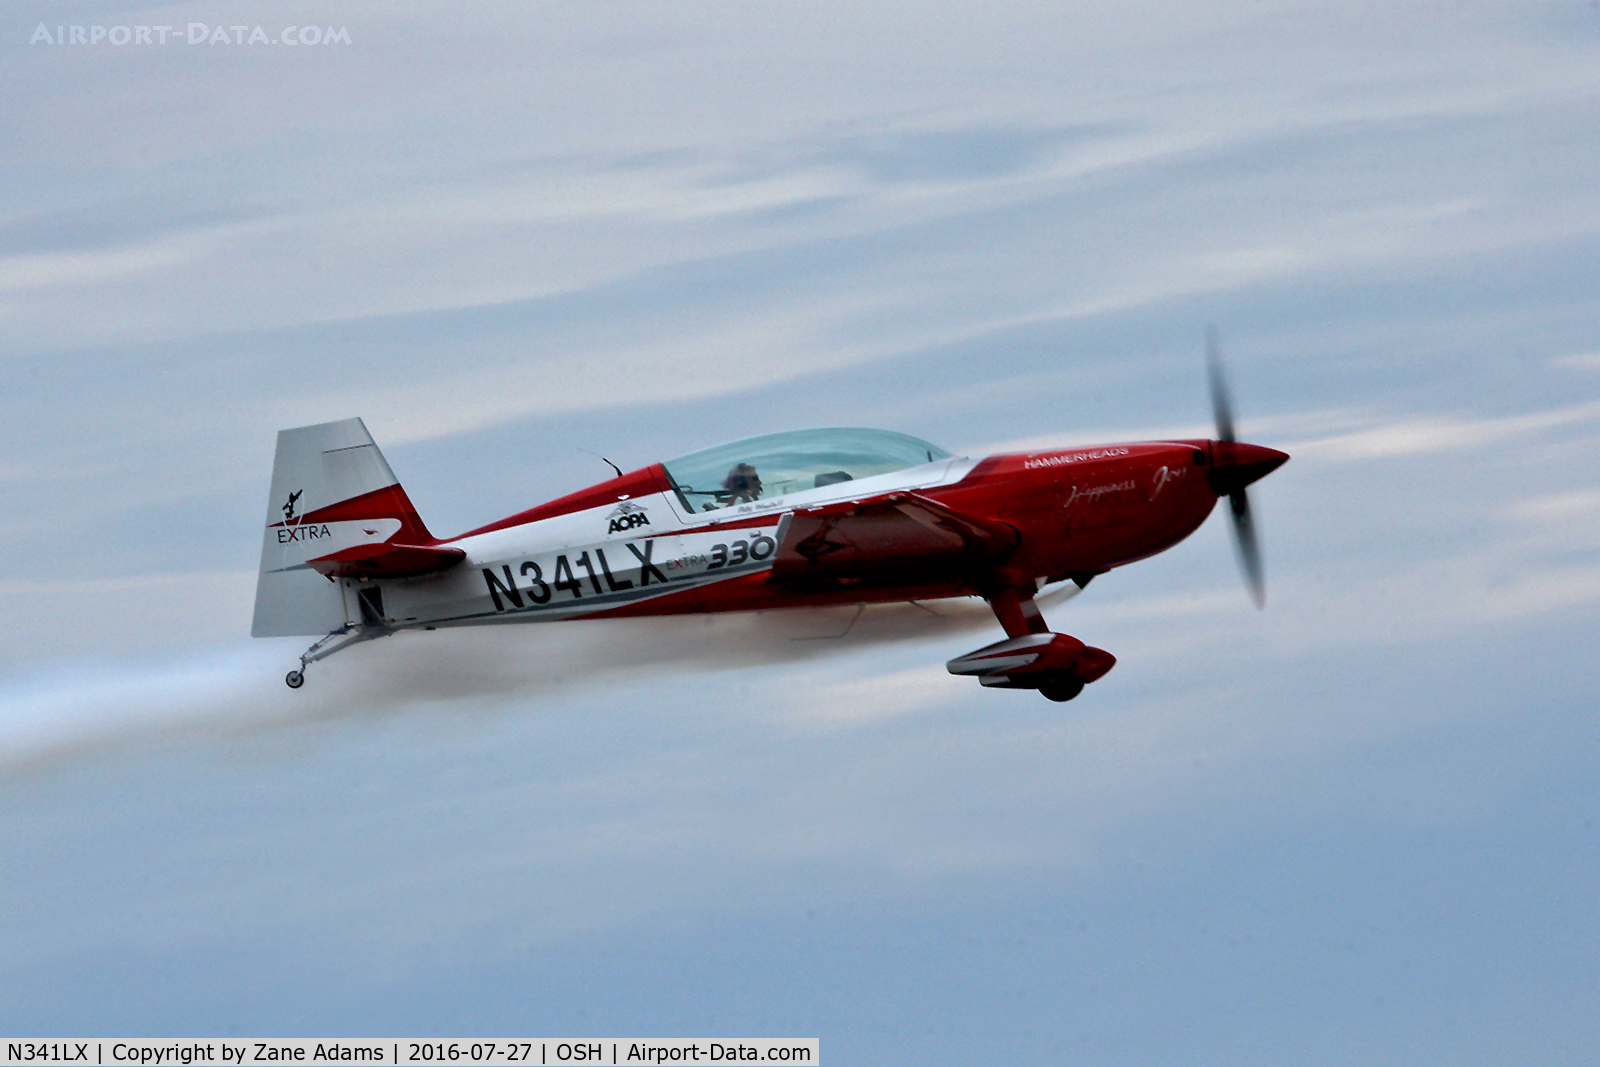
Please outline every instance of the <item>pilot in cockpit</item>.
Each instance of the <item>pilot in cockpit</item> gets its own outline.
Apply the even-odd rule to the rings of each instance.
[[[724,505],[730,505],[743,502],[752,502],[758,499],[762,490],[762,482],[754,466],[742,462],[735,465],[730,471],[723,484],[723,490],[716,494],[717,502]]]

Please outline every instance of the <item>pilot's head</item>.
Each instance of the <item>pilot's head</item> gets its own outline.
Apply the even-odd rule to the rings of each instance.
[[[759,494],[761,487],[761,481],[756,469],[752,465],[745,463],[738,463],[730,471],[724,483],[724,489],[736,494],[749,494],[751,498]]]

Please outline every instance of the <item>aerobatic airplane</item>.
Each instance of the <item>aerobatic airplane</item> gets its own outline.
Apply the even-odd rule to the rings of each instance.
[[[452,538],[431,535],[359,418],[287,430],[278,435],[252,630],[253,636],[320,635],[285,681],[300,688],[306,666],[352,644],[404,630],[487,624],[702,613],[981,596],[989,603],[1007,637],[947,663],[950,673],[976,676],[983,686],[1037,690],[1053,701],[1069,700],[1115,665],[1112,654],[1048,629],[1035,599],[1043,588],[1074,592],[1099,574],[1166,550],[1199,528],[1220,497],[1228,499],[1244,574],[1259,607],[1264,598],[1261,562],[1245,488],[1289,459],[1284,452],[1236,441],[1215,345],[1208,352],[1217,439],[1151,441],[962,458],[911,436],[883,430],[833,428],[774,433],[719,446],[633,471]]]

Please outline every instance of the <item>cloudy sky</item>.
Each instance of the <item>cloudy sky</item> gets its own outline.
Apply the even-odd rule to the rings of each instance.
[[[151,3],[19,0],[0,13],[0,490],[0,1031],[11,1034],[818,1036],[829,1063],[1306,1064],[1587,1064],[1600,1040],[1600,700],[1600,11],[1594,3],[647,3]],[[1103,578],[1048,619],[1120,658],[1117,669],[1068,706],[947,676],[942,662],[999,636],[981,603],[872,609],[841,639],[850,611],[403,635],[319,663],[295,694],[280,681],[305,642],[247,637],[275,430],[360,414],[435,532],[447,536],[605,477],[597,451],[628,468],[746,434],[817,425],[884,425],[965,453],[1208,432],[1201,338],[1220,328],[1245,437],[1295,456],[1253,494],[1266,540],[1269,607],[1251,608],[1219,518],[1166,555]],[[348,44],[248,44],[305,25],[345,30]],[[111,44],[118,26],[151,27],[151,44]]]

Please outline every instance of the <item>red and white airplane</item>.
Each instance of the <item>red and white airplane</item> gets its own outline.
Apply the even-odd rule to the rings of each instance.
[[[486,624],[667,615],[982,596],[990,604],[1007,637],[947,663],[952,674],[975,675],[984,686],[1038,690],[1050,700],[1068,701],[1114,666],[1113,655],[1048,628],[1034,599],[1045,586],[1075,592],[1097,575],[1168,549],[1199,528],[1219,498],[1229,498],[1241,561],[1258,607],[1264,600],[1261,562],[1245,488],[1289,459],[1283,452],[1237,441],[1214,347],[1210,364],[1217,439],[1155,441],[961,458],[922,440],[883,430],[835,428],[776,433],[726,444],[636,470],[452,538],[431,535],[359,418],[281,431],[278,438],[252,629],[253,636],[322,635],[285,679],[292,689],[302,686],[306,666],[352,644],[403,630]]]

